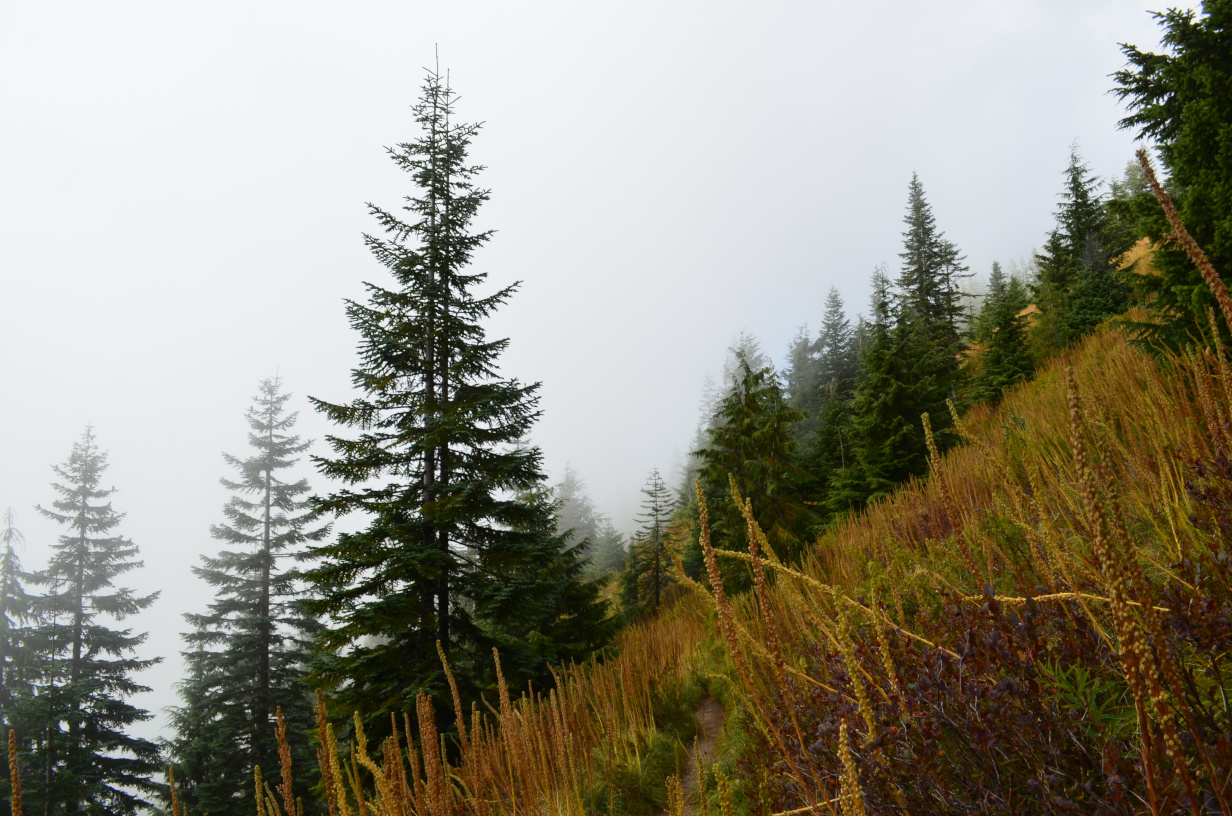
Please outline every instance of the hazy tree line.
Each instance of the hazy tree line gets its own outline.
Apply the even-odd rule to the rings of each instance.
[[[181,702],[172,712],[173,734],[161,744],[134,737],[130,728],[152,716],[129,701],[145,688],[134,678],[157,660],[136,657],[145,637],[126,624],[158,599],[121,586],[141,562],[104,480],[108,460],[89,427],[58,467],[43,514],[63,529],[43,569],[26,571],[21,564],[22,539],[9,512],[0,539],[0,721],[17,742],[25,813],[133,814],[166,794],[161,771],[171,762],[189,813],[246,814],[255,766],[276,767],[275,719],[287,726],[305,812],[317,812],[310,750],[318,688],[343,739],[356,714],[375,739],[426,693],[440,711],[453,709],[447,660],[464,706],[478,706],[495,684],[494,651],[512,687],[550,684],[553,666],[603,655],[621,622],[663,604],[679,565],[698,576],[695,483],[706,496],[718,545],[739,551],[747,547],[743,500],[781,559],[801,559],[820,530],[926,471],[930,449],[920,415],[928,413],[937,447],[951,446],[950,411],[998,401],[1048,359],[1111,318],[1123,322],[1145,348],[1175,349],[1208,331],[1209,292],[1182,252],[1170,244],[1162,214],[1135,169],[1105,186],[1072,150],[1053,227],[1028,265],[1008,271],[994,262],[984,291],[974,298],[966,258],[940,228],[919,177],[910,179],[898,270],[874,269],[867,312],[853,317],[835,289],[818,308],[819,330],[800,330],[778,371],[751,336],[738,337],[719,382],[708,381],[692,453],[675,485],[656,470],[647,477],[636,531],[627,541],[594,505],[575,470],[548,488],[539,450],[524,441],[538,417],[537,386],[501,377],[498,360],[506,342],[486,337],[484,320],[514,293],[513,287],[482,295],[483,277],[468,262],[490,236],[470,226],[487,195],[465,157],[478,127],[452,121],[453,91],[430,73],[415,112],[421,135],[388,151],[414,188],[399,212],[370,207],[379,229],[365,241],[389,276],[345,309],[360,342],[351,401],[310,400],[336,426],[324,455],[310,456],[280,379],[263,381],[247,414],[249,450],[224,456],[230,497],[211,533],[222,548],[193,569],[215,592],[207,608],[187,616]],[[1232,81],[1223,59],[1232,11],[1222,2],[1200,18],[1184,10],[1162,15],[1169,55],[1124,48],[1130,65],[1115,78],[1131,113],[1121,124],[1157,141],[1181,215],[1219,270],[1232,268]],[[725,578],[738,590],[748,575],[729,564]],[[301,473],[310,462],[322,479],[317,493]],[[345,533],[331,527],[343,515],[357,519]],[[1131,263],[1143,238],[1155,249]]]
[[[936,448],[943,450],[955,443],[951,417],[981,403],[998,404],[1006,391],[1032,378],[1041,363],[1113,318],[1143,347],[1153,352],[1178,349],[1213,330],[1206,311],[1215,304],[1196,269],[1170,239],[1169,228],[1137,162],[1130,161],[1122,177],[1106,183],[1091,172],[1074,145],[1064,172],[1054,224],[1029,262],[1010,272],[994,261],[979,292],[960,248],[941,231],[918,175],[910,179],[897,275],[882,266],[873,270],[868,311],[852,318],[837,290],[830,289],[815,334],[802,327],[786,351],[783,369],[776,369],[752,337],[743,334],[734,342],[720,384],[707,379],[694,449],[677,490],[668,529],[673,550],[690,577],[701,577],[693,484],[701,485],[719,545],[747,551],[746,521],[736,500],[751,501],[753,514],[779,558],[797,559],[822,530],[928,470],[929,448],[922,416],[928,414]],[[1145,54],[1126,45],[1130,67],[1117,75],[1118,92],[1133,111],[1121,124],[1158,141],[1172,191],[1185,218],[1232,270],[1231,177],[1215,168],[1229,166],[1225,139],[1232,122],[1232,104],[1194,79],[1213,71],[1230,18],[1226,7],[1216,4],[1200,22],[1191,11],[1164,14],[1165,43],[1190,57]],[[636,588],[646,584],[651,562],[630,559],[623,585]],[[626,590],[625,607],[642,610],[657,606],[656,595]],[[749,581],[746,567],[725,563],[725,578],[737,591]]]

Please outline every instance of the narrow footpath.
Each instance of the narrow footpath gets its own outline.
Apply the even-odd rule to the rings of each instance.
[[[682,787],[686,806],[699,807],[702,788],[702,780],[698,778],[698,759],[703,770],[708,769],[717,757],[716,751],[718,738],[724,722],[725,714],[722,708],[714,698],[708,696],[696,710],[694,715],[698,723],[696,750],[701,757],[696,756],[694,743],[687,746],[687,760],[683,770]]]

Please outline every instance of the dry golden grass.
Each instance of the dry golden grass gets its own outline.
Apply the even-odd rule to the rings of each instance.
[[[698,673],[707,627],[697,600],[687,598],[666,614],[627,629],[618,641],[619,656],[601,664],[590,663],[560,671],[554,688],[545,693],[530,690],[514,698],[499,671],[499,710],[489,713],[472,708],[468,723],[461,721],[461,706],[455,694],[454,711],[458,721],[460,759],[451,763],[427,696],[419,696],[415,721],[408,716],[392,723],[394,735],[379,746],[369,746],[358,718],[355,722],[355,744],[340,747],[321,702],[318,709],[320,731],[325,735],[318,755],[330,816],[444,816],[448,814],[562,814],[587,812],[587,798],[615,768],[636,766],[656,730],[653,699],[658,690],[682,685]],[[290,751],[283,750],[282,785],[274,792],[257,776],[259,816],[290,816]]]
[[[711,548],[704,500],[699,531],[710,587],[679,577],[697,600],[623,633],[618,659],[563,671],[553,690],[512,695],[501,679],[498,712],[471,711],[468,723],[454,694],[461,760],[449,762],[427,697],[420,697],[415,725],[405,716],[373,758],[357,720],[355,745],[342,751],[321,707],[321,767],[331,816],[445,816],[449,814],[579,814],[597,809],[588,799],[615,767],[636,765],[655,732],[653,689],[684,685],[700,668],[703,641],[717,637],[727,647],[731,705],[744,710],[761,751],[750,764],[786,783],[777,816],[799,813],[854,814],[907,810],[915,778],[904,733],[929,725],[927,715],[910,709],[928,698],[903,672],[933,671],[939,678],[956,666],[960,695],[971,647],[945,628],[946,618],[996,620],[1000,609],[1050,609],[1058,621],[1079,622],[1107,652],[1132,704],[1139,764],[1129,783],[1106,757],[1113,806],[1129,811],[1228,813],[1228,757],[1215,756],[1191,703],[1195,691],[1185,649],[1165,632],[1166,597],[1202,593],[1178,566],[1210,558],[1212,540],[1196,523],[1192,467],[1232,451],[1232,373],[1221,345],[1160,361],[1131,346],[1116,328],[1104,328],[1007,395],[998,408],[978,407],[956,423],[966,443],[942,456],[932,447],[930,478],[913,482],[821,536],[806,563],[794,569],[776,561],[746,504],[750,553],[722,552]],[[738,599],[723,595],[719,558],[740,559],[751,567],[754,592]],[[261,816],[288,816],[293,803],[277,795],[257,777]],[[734,814],[731,779],[714,768],[715,809],[724,816]],[[818,698],[841,718],[831,726],[798,720]],[[669,779],[669,812],[683,816],[685,806],[678,778]],[[1231,328],[1232,299],[1212,284]],[[1125,798],[1122,788],[1136,779],[1144,788]],[[1029,674],[1037,657],[1015,657]],[[1051,796],[1043,807],[1062,806],[1065,797]]]

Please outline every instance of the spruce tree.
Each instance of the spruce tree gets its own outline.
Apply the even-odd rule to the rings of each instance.
[[[1070,344],[1090,331],[1102,320],[1123,311],[1128,304],[1128,290],[1111,264],[1119,251],[1109,243],[1107,210],[1099,193],[1101,182],[1082,160],[1075,145],[1071,149],[1054,230],[1050,234],[1042,252],[1036,256],[1039,272],[1035,294],[1041,313],[1036,330],[1044,351]]]
[[[564,477],[553,489],[558,515],[557,529],[571,545],[577,546],[586,559],[586,573],[591,576],[601,576],[623,567],[624,553],[622,538],[613,528],[608,518],[597,510],[587,491],[584,479],[572,467],[566,466]]]
[[[804,459],[804,466],[811,478],[811,494],[816,506],[826,506],[833,486],[835,475],[848,466],[850,460],[854,461],[853,454],[851,419],[851,391],[844,392],[840,390],[840,380],[834,379],[828,384],[820,417],[820,426],[817,432],[812,452]]]
[[[92,428],[88,427],[64,464],[53,469],[60,480],[52,485],[59,496],[50,509],[39,508],[45,516],[68,529],[53,546],[49,565],[31,581],[48,589],[35,603],[39,621],[34,632],[35,698],[25,716],[32,736],[38,732],[26,764],[32,771],[28,789],[31,807],[49,813],[134,814],[151,805],[143,797],[160,791],[152,776],[162,769],[157,745],[126,733],[126,727],[150,719],[152,715],[127,701],[132,695],[149,690],[131,677],[162,659],[140,659],[134,655],[147,636],[104,626],[104,616],[123,621],[152,605],[159,593],[142,596],[113,584],[116,578],[141,566],[136,545],[114,532],[124,517],[107,501],[115,489],[101,487],[107,457],[97,446]]]
[[[1115,74],[1115,94],[1127,104],[1129,113],[1118,125],[1153,143],[1169,177],[1165,183],[1188,230],[1226,281],[1232,281],[1232,62],[1232,4],[1225,0],[1204,0],[1200,13],[1179,7],[1154,15],[1161,25],[1163,53],[1146,52],[1128,44],[1121,46],[1129,65]],[[1170,239],[1171,228],[1157,203],[1150,201],[1141,228],[1155,244],[1150,273],[1132,277],[1140,301],[1150,306],[1158,319],[1136,326],[1145,345],[1180,347],[1208,333],[1207,309],[1217,307],[1213,296],[1185,252]]]
[[[298,571],[287,562],[303,555],[306,544],[323,540],[330,528],[313,520],[307,479],[288,479],[286,475],[310,444],[292,433],[298,414],[285,411],[290,395],[282,391],[279,377],[263,380],[247,414],[251,454],[242,458],[224,453],[224,461],[235,470],[235,478],[219,480],[233,495],[224,507],[225,522],[211,527],[211,535],[228,547],[214,557],[204,557],[193,572],[213,588],[215,598],[206,613],[184,615],[192,630],[183,636],[188,649],[183,652],[189,675],[180,688],[185,704],[172,714],[177,734],[171,744],[173,758],[182,765],[186,804],[195,810],[226,816],[248,812],[246,785],[257,765],[269,772],[280,762],[274,724],[276,711],[281,707],[296,754],[298,795],[308,798],[315,758],[307,744],[314,725],[313,702],[303,678],[307,673],[319,622],[305,612]]]
[[[900,304],[896,311],[901,315],[913,315],[932,349],[925,357],[937,368],[924,372],[941,394],[953,395],[959,373],[958,356],[963,350],[963,314],[961,281],[970,276],[964,257],[939,229],[917,174],[913,174],[909,187],[907,214],[903,218],[908,229],[903,233],[902,270],[897,280]]]
[[[783,373],[784,393],[788,406],[801,415],[792,430],[797,446],[804,449],[810,449],[818,426],[822,395],[821,363],[816,352],[815,343],[811,338],[806,324],[799,328],[788,349],[788,364]]]
[[[803,464],[811,479],[810,493],[817,505],[824,504],[834,473],[847,465],[847,450],[850,446],[850,400],[858,372],[858,361],[855,348],[855,334],[845,313],[843,300],[836,288],[830,288],[820,332],[814,346],[817,357],[821,382],[818,417],[810,448],[804,453]]]
[[[656,469],[651,472],[640,492],[644,495],[638,520],[641,525],[634,543],[630,550],[630,562],[628,570],[637,589],[634,595],[635,600],[655,611],[661,604],[663,590],[672,580],[673,568],[668,547],[668,525],[677,503]]]
[[[454,94],[438,74],[429,71],[415,113],[422,135],[388,152],[417,188],[398,213],[369,206],[385,236],[367,236],[368,248],[393,277],[392,285],[367,284],[368,302],[348,301],[347,316],[360,337],[360,362],[351,379],[358,396],[351,402],[312,401],[334,424],[353,433],[327,437],[334,455],[315,458],[321,472],[341,485],[317,505],[322,513],[364,515],[366,526],[313,549],[318,562],[307,574],[316,594],[310,609],[332,621],[322,638],[312,681],[332,690],[335,713],[361,712],[377,736],[388,730],[390,712],[413,711],[419,689],[447,695],[436,644],[439,640],[469,701],[493,681],[491,646],[501,644],[504,663],[535,669],[538,681],[547,681],[547,663],[587,657],[607,630],[583,631],[604,613],[595,587],[580,578],[580,554],[556,534],[551,502],[538,488],[544,480],[540,450],[519,444],[539,416],[537,386],[499,377],[497,365],[507,340],[488,340],[482,323],[514,293],[514,285],[480,296],[486,274],[468,269],[473,253],[489,240],[490,232],[473,232],[472,221],[489,192],[475,185],[479,168],[467,164],[468,145],[480,126],[453,122]],[[548,620],[552,646],[528,641],[525,624]]]
[[[25,642],[31,618],[32,599],[27,593],[23,585],[31,576],[23,570],[16,548],[25,540],[14,524],[14,512],[9,508],[4,517],[4,530],[0,534],[0,547],[4,548],[0,556],[0,729],[6,737],[9,730],[16,725],[15,707],[21,697],[29,695],[29,659]]]
[[[1028,305],[1029,299],[1026,287],[1017,277],[1010,277],[1007,282],[1002,281],[999,286],[990,289],[989,298],[981,315],[981,323],[987,327],[982,350],[979,359],[979,373],[972,379],[970,396],[973,401],[997,403],[1005,390],[1032,377],[1034,369],[1026,318],[1021,312]]]
[[[814,344],[814,353],[818,361],[818,386],[824,389],[832,383],[839,394],[847,394],[852,387],[858,365],[855,352],[853,330],[844,310],[844,301],[836,288],[831,287],[827,297],[824,314],[819,334]]]
[[[975,320],[973,334],[974,339],[980,342],[986,342],[994,329],[996,309],[995,305],[1004,297],[1008,279],[998,261],[994,260],[991,268],[987,290],[983,297],[983,303]]]
[[[599,525],[596,542],[592,550],[590,574],[597,575],[608,575],[624,568],[627,554],[624,537],[614,526],[609,518],[604,516]]]
[[[745,519],[733,500],[730,485],[733,479],[742,499],[751,499],[754,515],[780,559],[797,559],[801,554],[809,532],[818,519],[805,503],[801,488],[809,477],[796,461],[794,440],[789,430],[800,415],[786,405],[781,386],[769,366],[756,369],[741,355],[737,372],[733,375],[727,396],[720,402],[706,447],[698,452],[704,464],[700,474],[718,544],[728,550],[747,551],[748,543]]]
[[[936,427],[943,428],[947,425],[945,379],[949,372],[942,357],[949,355],[948,347],[936,345],[934,336],[908,301],[897,314],[893,308],[888,278],[879,270],[874,277],[869,345],[861,361],[861,378],[851,402],[851,432],[855,449],[851,465],[834,474],[828,502],[830,512],[840,513],[863,506],[867,502],[891,491],[907,478],[924,473],[927,467],[927,450],[920,417],[928,411]]]
[[[553,669],[604,652],[617,630],[618,621],[609,614],[608,604],[600,598],[600,584],[584,577],[585,561],[578,546],[569,544],[564,535],[555,532],[558,523],[551,491],[539,484],[519,494],[525,515],[504,544],[484,553],[486,579],[472,582],[466,601],[474,606],[474,620],[481,625],[489,647],[481,665],[490,666],[490,646],[498,647],[506,680],[517,688],[532,682],[538,686],[551,682]],[[475,665],[473,656],[458,648],[455,673]]]

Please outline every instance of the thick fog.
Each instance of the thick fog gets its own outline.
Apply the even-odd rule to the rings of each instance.
[[[534,434],[554,480],[569,464],[584,476],[597,507],[627,529],[652,467],[672,476],[691,440],[703,378],[721,371],[725,347],[745,329],[778,361],[800,323],[817,324],[828,287],[839,287],[852,313],[866,309],[868,273],[881,262],[896,272],[908,180],[918,171],[941,228],[967,254],[973,271],[1027,258],[1049,230],[1071,142],[1101,176],[1120,175],[1133,149],[1107,75],[1123,65],[1117,42],[1156,47],[1159,31],[1139,0],[914,2],[660,2],[612,3],[7,3],[0,6],[0,493],[26,537],[25,564],[40,567],[59,530],[34,509],[53,500],[51,464],[63,461],[88,422],[110,456],[114,502],[146,562],[127,582],[163,597],[131,626],[151,633],[142,655],[167,658],[139,679],[156,689],[136,702],[155,711],[175,702],[183,612],[203,609],[210,596],[189,568],[220,545],[208,533],[226,499],[222,450],[246,456],[245,412],[260,380],[279,372],[295,399],[303,435],[319,440],[331,429],[307,407],[306,396],[347,399],[356,339],[343,314],[343,298],[362,297],[362,280],[385,280],[360,239],[373,226],[364,202],[393,206],[412,189],[382,148],[416,136],[410,109],[436,48],[460,95],[459,118],[487,122],[472,148],[493,195],[480,220],[497,234],[475,259],[494,287],[521,279],[523,288],[489,324],[492,335],[512,338],[504,372],[542,385],[543,417]],[[317,491],[331,487],[300,463]]]

